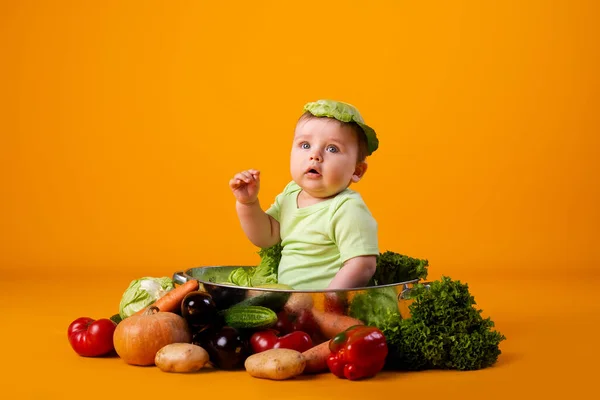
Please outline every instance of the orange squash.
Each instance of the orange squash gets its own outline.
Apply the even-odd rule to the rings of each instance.
[[[128,364],[144,366],[154,365],[156,353],[164,346],[174,343],[190,343],[192,338],[189,328],[185,319],[178,315],[170,312],[161,312],[155,307],[151,307],[143,314],[130,316],[118,324],[113,336],[113,341],[116,353]]]

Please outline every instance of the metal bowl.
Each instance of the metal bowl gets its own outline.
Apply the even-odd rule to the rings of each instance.
[[[277,307],[293,309],[296,313],[307,307],[321,311],[328,312],[334,311],[338,314],[354,316],[352,305],[357,296],[367,294],[376,295],[369,298],[376,298],[380,295],[394,298],[398,303],[398,310],[402,318],[410,318],[410,313],[408,307],[411,301],[407,295],[419,279],[385,285],[371,286],[342,290],[289,290],[277,288],[245,287],[225,283],[233,270],[240,267],[250,268],[250,266],[207,266],[188,269],[184,272],[174,272],[173,279],[175,283],[180,284],[195,278],[199,283],[199,290],[210,293],[218,308],[222,309],[230,307],[252,297],[265,294],[278,294],[282,296],[271,296],[278,299]]]

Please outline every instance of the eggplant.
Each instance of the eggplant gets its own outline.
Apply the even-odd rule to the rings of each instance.
[[[201,332],[211,326],[215,326],[219,322],[219,318],[217,314],[217,308],[210,294],[202,291],[195,291],[186,295],[183,300],[181,306],[181,314],[188,324],[192,332],[195,333]]]
[[[246,290],[231,286],[220,286],[204,283],[204,287],[207,292],[211,295],[213,300],[215,303],[218,310],[223,310],[231,307],[235,305],[245,299],[246,295]]]
[[[247,357],[251,354],[248,339],[239,331],[232,327],[224,326],[218,329],[210,328],[193,336],[192,342],[201,346],[208,352],[210,358],[210,362],[219,369],[230,370],[240,369],[244,367],[244,363]]]

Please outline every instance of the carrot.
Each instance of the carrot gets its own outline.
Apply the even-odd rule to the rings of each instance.
[[[189,293],[195,291],[199,288],[198,280],[192,279],[178,286],[165,294],[148,307],[141,310],[133,315],[140,315],[146,312],[149,307],[157,307],[159,311],[168,312],[174,312],[180,307],[185,296]]]
[[[304,373],[317,373],[322,372],[327,370],[327,359],[331,353],[329,346],[329,340],[322,343],[307,350],[302,353],[306,361]]]
[[[322,333],[326,338],[330,339],[334,337],[339,333],[354,325],[365,325],[360,320],[347,316],[329,312],[325,312],[314,309],[312,311],[314,318]]]

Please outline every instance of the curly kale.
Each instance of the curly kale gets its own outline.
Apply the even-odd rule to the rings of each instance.
[[[268,248],[261,248],[258,253],[261,259],[258,265],[253,267],[243,267],[237,268],[230,273],[228,280],[228,282],[236,285],[250,287],[268,284],[273,284],[278,282],[278,268],[281,257],[282,245],[278,243]]]
[[[386,321],[378,326],[383,333],[387,340],[388,348],[388,355],[386,361],[386,369],[411,370],[419,370],[430,369],[431,367],[428,361],[421,352],[419,347],[414,345],[421,339],[418,335],[419,331],[413,328],[413,324],[403,323],[403,320],[390,313]]]
[[[381,285],[398,283],[418,279],[426,279],[428,272],[428,260],[424,260],[415,258],[389,251],[377,255],[376,271],[370,282],[370,285]]]
[[[412,317],[402,320],[390,312],[386,321],[378,325],[388,340],[389,355],[387,361],[387,368],[412,370],[435,369],[477,370],[493,365],[501,353],[499,346],[500,342],[506,339],[504,335],[492,329],[494,325],[490,318],[483,318],[480,310],[476,309],[474,297],[470,295],[467,284],[463,284],[459,281],[454,281],[448,277],[442,277],[441,281],[433,281],[429,286],[418,284],[412,291],[409,298],[414,301],[408,306]]]

